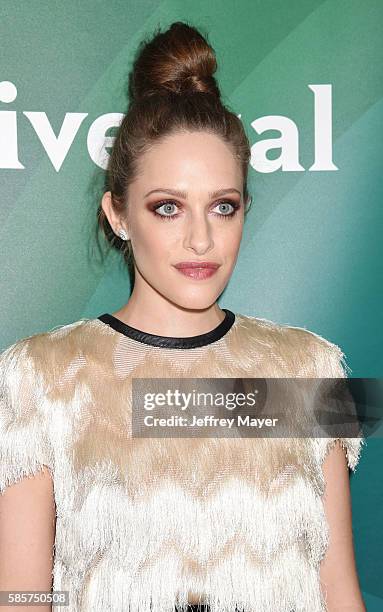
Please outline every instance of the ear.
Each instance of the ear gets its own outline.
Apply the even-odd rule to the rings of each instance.
[[[118,235],[118,231],[123,228],[128,234],[127,228],[122,222],[119,215],[117,214],[113,205],[112,199],[112,195],[110,191],[104,192],[101,202],[101,206],[115,234]]]
[[[253,201],[253,196],[250,194],[249,194],[245,203],[245,210],[247,213],[250,209],[252,205]]]

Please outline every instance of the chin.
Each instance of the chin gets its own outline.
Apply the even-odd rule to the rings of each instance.
[[[181,295],[168,296],[168,299],[178,306],[185,309],[194,310],[203,310],[207,309],[213,305],[217,300],[219,296],[219,293],[201,292],[200,289],[199,294],[191,294],[189,296],[187,292],[185,292]]]

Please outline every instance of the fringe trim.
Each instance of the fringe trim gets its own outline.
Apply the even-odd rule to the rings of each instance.
[[[20,481],[25,477],[31,477],[36,475],[46,467],[53,473],[53,454],[48,443],[45,424],[44,415],[38,413],[37,408],[40,404],[30,386],[30,382],[34,377],[33,369],[27,355],[26,344],[26,339],[22,339],[10,346],[0,354],[0,494],[3,494],[7,487]]]
[[[354,472],[355,472],[360,459],[363,446],[367,446],[367,440],[363,437],[358,438],[323,438],[320,460],[322,465],[327,456],[338,440],[341,442],[341,447],[345,450],[348,467]]]

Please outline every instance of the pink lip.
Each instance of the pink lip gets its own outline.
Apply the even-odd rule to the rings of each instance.
[[[217,270],[220,264],[216,264],[212,262],[181,262],[175,265],[176,269],[183,274],[191,278],[199,280],[205,279],[211,277]]]

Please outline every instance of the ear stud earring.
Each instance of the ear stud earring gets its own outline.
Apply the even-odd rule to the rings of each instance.
[[[126,231],[124,229],[120,229],[118,232],[118,236],[123,240],[128,240],[128,236]]]

